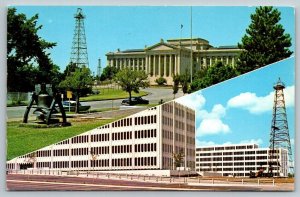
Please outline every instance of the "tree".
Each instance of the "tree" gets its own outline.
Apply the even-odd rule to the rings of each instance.
[[[180,83],[182,87],[182,90],[184,94],[188,93],[188,92],[190,77],[187,69],[186,72],[184,74],[180,75]]]
[[[234,77],[238,75],[238,74],[235,68],[227,65],[228,66],[223,65],[223,63],[221,62],[217,62],[216,64],[208,68],[206,72],[201,78],[197,78],[192,82],[191,87],[191,92],[196,91],[221,82],[229,79]]]
[[[167,81],[165,78],[161,77],[158,78],[154,81],[160,86],[164,85],[168,82]]]
[[[180,76],[176,74],[177,75],[173,75],[173,95],[174,95],[173,99],[175,99],[175,95],[178,93],[180,80]]]
[[[114,79],[121,87],[122,89],[123,90],[129,93],[129,103],[131,103],[132,92],[139,93],[139,89],[149,87],[149,81],[147,80],[148,76],[144,71],[140,70],[133,70],[126,68],[124,69],[119,71],[116,75]]]
[[[119,70],[115,67],[111,66],[106,66],[103,70],[103,71],[100,77],[100,81],[108,80],[112,80],[116,74]]]
[[[66,77],[64,81],[62,81],[59,85],[60,88],[63,88],[71,91],[75,93],[76,99],[76,107],[75,112],[78,113],[79,113],[79,100],[80,96],[84,95],[87,91],[91,91],[92,78],[90,70],[86,67],[84,66],[81,68],[76,68],[74,72]]]
[[[238,63],[237,69],[241,74],[262,67],[266,65],[283,59],[288,57],[293,53],[288,49],[291,45],[291,38],[289,34],[285,33],[283,27],[279,22],[281,19],[281,14],[278,10],[268,6],[265,6],[256,8],[255,14],[251,14],[251,23],[247,29],[246,28],[246,33],[242,39],[242,43],[238,43],[238,47],[243,50],[240,55]]]
[[[173,153],[172,155],[174,162],[175,168],[180,167],[181,167],[182,161],[183,163],[184,154],[181,150],[179,153]]]
[[[56,46],[56,43],[48,42],[38,36],[38,32],[43,26],[37,26],[38,15],[37,14],[32,17],[27,19],[25,14],[16,14],[16,8],[9,8],[7,16],[7,73],[8,71],[7,81],[8,91],[32,91],[35,83],[53,83],[53,76],[59,77],[59,68],[53,64],[49,57],[49,55],[46,51]]]

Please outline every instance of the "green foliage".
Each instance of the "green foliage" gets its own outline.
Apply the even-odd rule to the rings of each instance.
[[[57,43],[48,42],[38,36],[37,32],[43,27],[41,25],[37,26],[38,15],[37,14],[32,17],[27,19],[25,14],[16,14],[16,8],[9,8],[7,16],[7,71],[8,75],[7,80],[8,91],[32,91],[34,88],[34,84],[41,83],[51,83],[55,86],[60,77],[59,68],[53,64],[49,57],[49,55],[46,51],[54,47]]]
[[[283,27],[279,22],[281,18],[280,16],[281,14],[278,10],[268,6],[257,7],[255,13],[251,15],[251,23],[246,30],[246,34],[242,39],[242,43],[238,44],[239,48],[243,50],[239,58],[237,69],[240,73],[244,73],[262,67],[266,65],[283,59],[288,57],[293,53],[288,49],[291,45],[291,38],[289,34],[285,33]]]
[[[195,78],[191,85],[191,92],[196,91],[207,87],[218,83],[229,79],[234,77],[238,75],[237,71],[233,67],[229,66],[225,66],[221,63],[223,62],[217,62],[216,64],[208,68],[202,76],[203,77],[197,78]]]
[[[175,95],[178,93],[180,80],[180,76],[176,74],[177,75],[173,75],[173,85],[172,89],[173,87],[173,92],[174,98],[175,100]]]
[[[176,168],[181,166],[182,162],[183,162],[184,154],[181,150],[179,153],[173,153],[172,156],[174,160],[174,164]]]
[[[77,103],[75,112],[78,113],[79,113],[79,98],[87,93],[92,91],[91,85],[92,83],[92,77],[89,68],[88,68],[84,66],[81,68],[76,68],[74,72],[67,76],[64,81],[62,81],[59,85],[59,87],[64,89],[69,90],[75,93],[76,97],[76,101]]]
[[[161,77],[157,78],[155,81],[159,86],[166,85],[167,81],[165,78]]]
[[[182,87],[182,90],[184,94],[188,93],[188,92],[190,77],[187,69],[186,72],[184,74],[180,75],[180,83]]]
[[[139,89],[149,87],[148,75],[143,71],[141,70],[133,70],[126,68],[124,69],[119,71],[116,75],[114,79],[121,87],[122,89],[123,90],[129,93],[129,102],[131,102],[131,96],[132,92],[139,93]]]
[[[112,80],[119,70],[115,67],[111,66],[106,66],[103,70],[103,71],[100,77],[100,81],[108,80]]]

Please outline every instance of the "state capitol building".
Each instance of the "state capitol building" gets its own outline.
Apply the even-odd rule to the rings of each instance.
[[[107,53],[107,65],[117,67],[115,68],[122,69],[128,67],[134,70],[144,70],[149,76],[150,85],[155,85],[155,78],[164,77],[167,81],[167,85],[172,85],[173,81],[172,75],[177,74],[182,74],[186,72],[189,72],[191,64],[191,50],[192,48],[193,72],[205,67],[214,65],[217,62],[221,62],[227,66],[235,66],[237,61],[238,56],[241,50],[236,46],[223,46],[215,47],[211,46],[207,40],[200,38],[195,38],[193,39],[170,39],[165,42],[163,39],[158,43],[148,47],[147,46],[143,49],[131,49],[122,51],[118,49],[117,51]]]

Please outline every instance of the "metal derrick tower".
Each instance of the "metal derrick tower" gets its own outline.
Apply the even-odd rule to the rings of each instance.
[[[76,21],[73,39],[72,46],[70,62],[76,64],[76,67],[81,68],[84,66],[89,67],[88,57],[87,50],[86,38],[85,33],[84,22],[85,16],[83,13],[81,8],[79,8],[78,7],[77,12],[74,16],[74,17]]]
[[[289,172],[292,173],[294,172],[293,165],[293,161],[292,152],[289,133],[287,117],[285,104],[284,93],[285,86],[283,82],[279,79],[278,81],[273,87],[275,91],[274,96],[273,115],[270,136],[270,142],[269,140],[270,145],[269,164],[270,166],[274,165],[279,168],[281,164],[279,163],[278,158],[275,153],[277,147],[278,148],[283,148],[287,150],[288,152],[288,158]]]

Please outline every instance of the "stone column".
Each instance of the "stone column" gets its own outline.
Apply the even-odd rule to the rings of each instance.
[[[145,73],[148,74],[149,73],[148,70],[148,59],[149,61],[148,56],[145,56]]]
[[[158,72],[159,70],[158,75],[160,78],[161,74],[161,55],[159,55],[158,58],[159,61],[158,66]]]
[[[207,57],[204,57],[203,60],[203,64],[206,68],[207,66]]]
[[[212,66],[212,57],[210,57],[210,66]]]
[[[227,55],[226,60],[226,65],[230,64],[229,63],[229,57]]]
[[[110,65],[112,68],[113,64],[113,59],[111,59],[110,61]]]
[[[174,75],[178,74],[177,73],[177,67],[178,59],[177,61],[177,56],[175,53],[174,58]]]
[[[172,70],[172,56],[174,55],[170,54],[169,59],[169,77],[172,77],[172,73],[173,75]]]
[[[180,74],[181,64],[181,58],[179,54],[178,56],[177,69],[177,74]]]
[[[167,55],[164,55],[164,75],[162,76],[166,77],[167,75],[166,76],[167,63],[166,58],[167,60]]]
[[[233,67],[235,63],[235,59],[233,55],[232,60],[232,65]]]
[[[156,76],[156,55],[153,55],[153,76]]]

